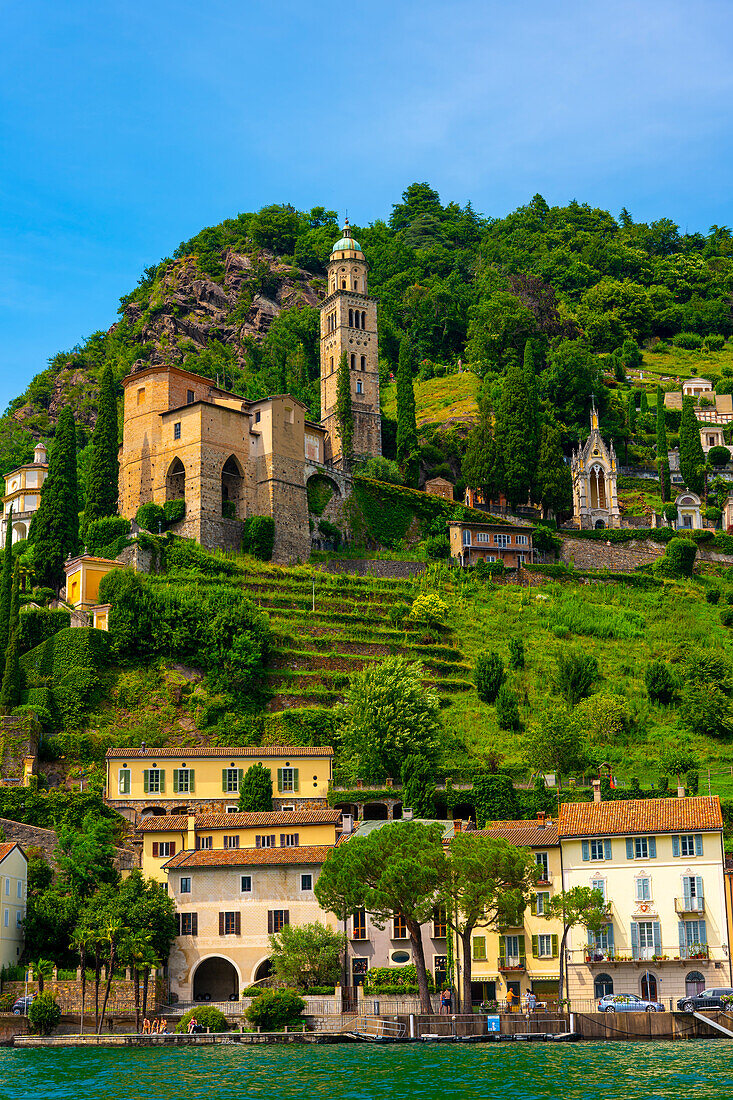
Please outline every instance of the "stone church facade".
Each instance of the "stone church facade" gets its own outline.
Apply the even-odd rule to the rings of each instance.
[[[621,526],[621,516],[617,493],[617,463],[613,445],[608,449],[600,434],[597,410],[593,407],[591,414],[591,432],[583,447],[572,455],[571,466],[573,501],[573,524],[582,529],[616,528]]]
[[[363,252],[353,239],[347,222],[329,260],[329,291],[321,309],[321,423],[308,421],[304,404],[287,393],[251,402],[216,385],[214,381],[175,366],[139,366],[124,379],[123,437],[120,452],[120,513],[132,520],[142,503],[185,500],[185,516],[172,530],[209,548],[239,549],[244,519],[254,515],[270,515],[275,521],[274,561],[287,562],[306,559],[311,549],[307,486],[310,476],[328,477],[340,499],[351,489],[348,474],[344,469],[335,409],[338,362],[346,350],[351,382],[355,455],[381,455],[381,447],[376,302],[367,295],[367,265]]]

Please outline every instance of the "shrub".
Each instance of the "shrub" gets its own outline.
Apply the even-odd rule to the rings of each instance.
[[[131,525],[130,520],[120,516],[104,516],[90,522],[85,529],[83,538],[86,549],[91,554],[98,554],[103,550],[120,540],[125,540],[130,533]]]
[[[717,523],[721,518],[722,514],[722,510],[714,505],[709,505],[704,511],[704,516],[706,520]]]
[[[695,543],[701,543],[712,542],[715,538],[715,532],[708,529],[699,529],[691,531],[692,539]]]
[[[266,992],[259,996],[247,1010],[245,1014],[250,1023],[267,1031],[280,1031],[287,1027],[294,1026],[301,1022],[306,1005],[304,1000],[296,991],[287,989]]]
[[[318,525],[319,533],[334,546],[334,549],[338,550],[342,536],[340,529],[336,525],[325,519],[320,519]]]
[[[176,1032],[181,1033],[187,1032],[188,1024],[193,1016],[204,1029],[208,1029],[212,1032],[224,1032],[228,1030],[228,1022],[226,1016],[216,1007],[203,1004],[187,1011],[176,1026]]]
[[[156,534],[163,530],[166,525],[165,514],[163,508],[159,505],[153,502],[149,502],[140,506],[136,513],[135,520],[139,527]]]
[[[708,334],[704,339],[703,344],[704,348],[709,351],[721,351],[725,345],[725,336],[721,334]]]
[[[696,542],[675,536],[667,545],[663,556],[654,562],[654,572],[666,577],[692,577],[697,550]]]
[[[547,527],[542,525],[535,528],[533,532],[533,547],[543,553],[553,553],[556,557],[561,547],[562,543],[561,537],[552,531]]]
[[[379,481],[400,485],[404,483],[398,464],[384,457],[371,457],[358,467],[358,472],[364,477]]]
[[[699,335],[689,332],[681,332],[674,336],[672,341],[675,346],[687,350],[698,350],[702,348],[703,344],[703,340]]]
[[[70,627],[71,617],[69,612],[60,609],[52,610],[30,608],[23,611],[19,620],[19,633],[20,653],[23,654],[35,648],[60,631]]]
[[[523,642],[521,638],[513,637],[509,639],[509,667],[514,670],[518,670],[525,667],[525,651]]]
[[[589,695],[591,689],[598,676],[598,666],[596,658],[581,651],[572,651],[562,650],[558,656],[555,683],[558,691],[565,699],[569,706],[574,706],[583,698]]]
[[[177,499],[166,501],[163,507],[164,515],[167,527],[168,526],[178,522],[184,518],[186,509],[185,499]]]
[[[28,1013],[29,1023],[32,1030],[42,1035],[50,1035],[55,1029],[60,1021],[61,1011],[52,993],[47,991],[38,995],[30,1006]]]
[[[448,606],[435,592],[423,592],[416,597],[407,617],[410,621],[427,624],[431,626],[442,627],[446,625],[449,612]]]
[[[486,703],[494,703],[504,680],[505,671],[503,661],[499,654],[492,652],[482,652],[477,655],[474,667],[474,680],[479,698]]]
[[[520,730],[520,722],[518,704],[516,695],[507,683],[502,683],[496,697],[496,712],[497,724],[501,730]]]
[[[721,594],[720,589],[716,587],[711,587],[706,590],[705,596],[707,602],[713,605],[717,605],[719,603]]]
[[[672,701],[676,688],[676,682],[668,666],[663,661],[654,661],[649,664],[645,671],[645,682],[649,698],[653,701],[667,706]]]
[[[727,447],[718,445],[711,448],[708,453],[708,460],[710,464],[716,467],[721,467],[726,465],[730,462],[731,452]]]
[[[670,502],[664,505],[663,510],[663,517],[669,522],[674,522],[677,518],[677,508],[675,504]]]
[[[306,488],[309,512],[314,515],[321,516],[333,496],[334,490],[334,485],[331,480],[320,474],[316,474],[309,478]]]
[[[733,607],[727,605],[720,609],[720,622],[724,627],[729,628],[733,625]]]
[[[517,794],[510,777],[506,775],[481,772],[474,779],[473,791],[477,828],[482,829],[490,820],[516,820],[519,815],[519,808]]]
[[[401,989],[417,987],[417,974],[415,964],[411,963],[403,966],[387,967],[376,967],[368,971],[365,984],[372,992],[382,992],[387,988],[394,988]],[[431,991],[435,988],[431,971],[427,969],[428,986]]]
[[[271,561],[274,544],[274,519],[269,516],[252,516],[245,520],[242,547],[245,553],[249,553],[259,560],[264,561]]]

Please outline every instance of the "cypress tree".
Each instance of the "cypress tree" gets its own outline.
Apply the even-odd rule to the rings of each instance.
[[[413,384],[413,377],[415,362],[415,355],[413,346],[409,336],[404,336],[400,343],[396,385],[397,413],[397,437],[396,446],[397,460],[403,468],[417,448],[417,435],[415,402]]]
[[[485,502],[496,500],[503,484],[503,469],[501,461],[501,454],[494,438],[489,407],[484,405],[479,421],[469,432],[466,449],[461,466],[461,474],[468,487],[481,490]]]
[[[660,485],[661,499],[663,503],[669,502],[671,484],[666,433],[666,416],[662,388],[658,385],[657,392],[656,417],[657,421],[657,463]]]
[[[648,411],[648,399],[646,389],[642,388],[640,392],[640,415],[645,415]]]
[[[702,446],[698,421],[694,409],[693,397],[684,397],[679,436],[680,444],[680,471],[686,487],[697,494],[701,494],[703,490],[705,457]]]
[[[4,653],[7,647],[9,639],[9,623],[13,575],[12,552],[12,513],[13,507],[11,503],[9,510],[6,531],[6,544],[4,550],[2,572],[0,579],[0,653]]]
[[[629,391],[627,403],[627,421],[630,432],[634,431],[636,424],[636,394],[633,389]]]
[[[2,686],[0,693],[0,712],[7,714],[20,702],[22,686],[22,676],[19,661],[19,630],[18,627],[12,632],[7,649],[3,675]]]
[[[539,451],[537,394],[536,385],[530,350],[527,365],[516,360],[510,363],[504,381],[501,396],[497,406],[495,435],[501,454],[504,470],[503,489],[510,507],[526,502],[536,478]]]
[[[341,442],[342,461],[345,467],[349,467],[353,460],[353,441],[354,427],[351,392],[351,380],[347,354],[345,350],[341,356],[339,363],[337,382],[336,416]]]
[[[551,509],[557,514],[568,512],[572,509],[572,481],[570,467],[564,460],[560,431],[556,424],[548,423],[543,425],[535,489],[535,495],[542,507],[544,516]]]
[[[55,436],[49,455],[48,474],[41,491],[40,505],[32,520],[29,537],[33,545],[36,574],[39,583],[52,587],[57,591],[62,587],[64,576],[64,562],[68,556],[77,552],[79,540],[77,468],[76,463],[76,435],[74,418],[70,406],[65,406],[60,413]]]
[[[20,611],[20,563],[16,561],[13,569],[8,619],[8,639],[9,641],[15,631],[19,629]]]
[[[118,463],[118,429],[117,406],[114,377],[111,366],[106,365],[101,376],[97,419],[91,438],[92,450],[86,485],[86,500],[84,516],[84,528],[90,522],[101,517],[116,514],[117,509],[119,468]]]

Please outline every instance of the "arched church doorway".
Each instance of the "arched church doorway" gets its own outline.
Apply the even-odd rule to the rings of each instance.
[[[605,473],[602,467],[596,464],[591,469],[589,473],[590,506],[592,510],[607,508],[606,480]]]

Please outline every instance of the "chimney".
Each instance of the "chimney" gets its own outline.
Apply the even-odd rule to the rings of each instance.
[[[142,740],[141,745],[141,752],[144,753],[146,752],[146,742]]]
[[[187,834],[186,849],[190,851],[196,851],[196,831],[195,827],[196,819],[195,815],[189,813],[187,820]]]
[[[343,835],[350,835],[353,831],[353,815],[349,813],[342,814],[341,827]]]
[[[402,819],[408,821],[413,821],[414,813],[412,808],[403,806],[402,813]]]
[[[685,789],[682,784],[678,783],[677,790],[677,798],[685,798]]]
[[[601,786],[600,779],[595,779],[592,781],[593,791],[594,803],[599,804],[601,803]]]
[[[537,818],[538,828],[545,828],[546,820],[546,815],[544,811],[537,811]]]
[[[462,833],[463,823],[461,819],[454,819],[453,824],[454,834]]]

